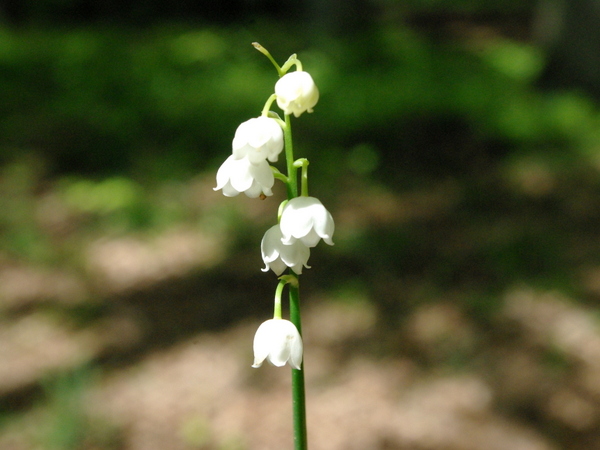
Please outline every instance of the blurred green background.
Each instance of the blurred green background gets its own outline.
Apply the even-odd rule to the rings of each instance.
[[[321,199],[336,219],[335,247],[315,247],[301,283],[306,313],[306,365],[310,439],[313,449],[600,449],[600,110],[600,3],[596,0],[346,0],[98,1],[86,0],[2,0],[0,8],[0,449],[278,449],[292,446],[285,369],[251,369],[251,341],[256,326],[270,315],[276,277],[261,272],[260,238],[274,222],[283,189],[267,200],[229,199],[214,191],[216,170],[230,153],[232,137],[240,122],[258,116],[276,81],[276,70],[249,44],[259,41],[281,64],[294,52],[318,84],[322,96],[314,112],[293,120],[296,156],[310,159],[311,194]]]

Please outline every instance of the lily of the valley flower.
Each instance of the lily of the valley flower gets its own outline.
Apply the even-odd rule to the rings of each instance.
[[[262,116],[243,122],[237,129],[232,144],[233,154],[237,160],[246,157],[250,162],[257,164],[266,159],[272,162],[277,161],[279,155],[283,149],[284,143],[282,128],[275,119]]]
[[[299,240],[308,247],[312,247],[316,246],[321,238],[329,245],[333,245],[332,237],[335,229],[334,220],[329,212],[317,198],[305,196],[301,196],[290,200],[285,206],[282,213],[280,221],[280,226],[283,244],[290,245]]]
[[[252,367],[256,368],[261,366],[265,359],[277,367],[283,367],[287,362],[295,369],[300,370],[303,357],[303,346],[302,339],[295,325],[291,322],[287,320],[274,318],[266,321],[261,324],[257,330],[254,339],[253,347],[254,353],[254,362]]]
[[[228,197],[233,197],[243,192],[250,198],[255,198],[262,194],[269,196],[273,195],[271,188],[274,186],[274,175],[267,161],[263,160],[256,164],[251,163],[248,158],[236,159],[234,155],[230,155],[227,159],[221,166],[218,171],[216,177],[217,185],[214,190],[222,189],[224,195]]]
[[[310,249],[300,241],[296,241],[289,245],[284,245],[282,241],[282,233],[279,225],[275,225],[266,232],[262,240],[261,245],[262,258],[266,266],[262,271],[267,272],[270,268],[277,276],[281,275],[286,268],[290,267],[297,274],[301,274],[303,267],[310,268],[307,264],[310,254]]]
[[[303,112],[307,111],[311,113],[319,98],[319,92],[311,75],[303,71],[296,71],[287,73],[279,79],[275,85],[275,93],[277,97],[278,106],[283,110],[286,115],[293,114],[298,118]]]

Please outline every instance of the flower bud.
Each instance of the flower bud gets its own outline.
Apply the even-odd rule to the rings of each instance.
[[[239,125],[236,131],[232,144],[233,154],[237,160],[246,157],[251,163],[257,164],[267,159],[272,162],[277,161],[279,155],[283,149],[284,144],[282,128],[276,120],[272,118],[262,116],[260,117],[251,119]]]
[[[307,111],[311,113],[319,98],[319,92],[310,74],[304,71],[288,72],[278,80],[275,86],[275,93],[277,97],[277,104],[283,110],[286,115],[293,114],[298,118],[303,112]]]
[[[271,188],[274,186],[274,175],[268,163],[264,160],[257,164],[252,164],[247,158],[237,159],[231,154],[218,170],[216,177],[217,185],[214,190],[222,189],[225,196],[230,197],[236,196],[242,192],[251,198],[255,198],[262,194],[269,196],[273,195]]]
[[[282,367],[288,362],[293,369],[301,370],[301,366],[303,357],[303,346],[302,339],[296,327],[292,322],[282,319],[271,319],[262,323],[257,330],[253,341],[254,361],[252,367],[256,368],[261,366],[265,359],[277,367]]]

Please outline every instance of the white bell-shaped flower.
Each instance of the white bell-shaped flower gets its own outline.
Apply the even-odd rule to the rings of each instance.
[[[284,143],[283,132],[281,127],[275,119],[263,116],[249,120],[240,124],[236,131],[232,144],[233,154],[237,160],[246,157],[252,163],[257,164],[267,159],[272,162],[277,161],[279,155],[283,149]]]
[[[283,244],[288,245],[292,244],[297,240],[299,240],[308,247],[312,247],[316,246],[321,238],[329,245],[333,245],[332,237],[335,229],[334,220],[329,212],[317,198],[305,196],[301,196],[290,200],[285,206],[282,213],[280,221],[280,226]]]
[[[263,322],[256,331],[253,344],[254,360],[252,367],[256,368],[261,366],[265,359],[277,367],[282,367],[288,362],[293,369],[301,370],[301,366],[303,357],[303,346],[302,339],[295,325],[291,322],[287,320],[274,318]]]
[[[279,79],[275,85],[275,93],[277,97],[277,104],[283,110],[286,115],[293,114],[298,118],[304,111],[313,112],[313,107],[317,104],[319,97],[319,92],[311,75],[303,71],[296,71],[287,73]]]
[[[262,271],[267,272],[270,268],[277,276],[281,275],[286,268],[290,267],[297,274],[301,274],[303,267],[310,268],[307,264],[310,254],[310,249],[300,241],[296,241],[289,245],[284,245],[282,241],[282,233],[279,225],[275,225],[266,232],[261,243],[261,251],[263,260],[266,266]]]
[[[262,194],[269,196],[273,195],[271,188],[274,186],[274,175],[266,159],[256,164],[251,163],[248,158],[236,159],[232,154],[221,166],[218,171],[216,177],[217,185],[214,190],[222,189],[224,195],[228,197],[236,196],[240,193],[244,193],[251,198],[255,198]]]

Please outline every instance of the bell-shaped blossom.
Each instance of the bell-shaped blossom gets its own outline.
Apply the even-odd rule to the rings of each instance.
[[[311,75],[303,71],[296,71],[287,73],[279,79],[275,85],[275,93],[277,97],[277,104],[283,110],[286,115],[293,114],[298,118],[303,112],[307,111],[311,113],[319,98],[319,92]]]
[[[274,184],[274,175],[266,159],[256,164],[251,163],[248,158],[236,159],[232,154],[221,166],[218,171],[216,177],[217,185],[214,190],[222,189],[224,195],[228,197],[236,196],[240,193],[244,193],[251,198],[255,198],[262,194],[269,196],[273,194],[271,189]]]
[[[252,163],[257,164],[267,159],[272,162],[277,161],[279,155],[283,149],[284,143],[283,132],[281,127],[275,119],[263,116],[249,120],[240,124],[236,131],[232,144],[233,154],[237,160],[246,157]]]
[[[321,238],[329,245],[333,245],[332,237],[335,229],[334,220],[329,212],[317,198],[305,196],[301,196],[290,200],[285,206],[282,213],[280,221],[280,226],[283,244],[288,245],[292,244],[297,240],[299,240],[308,247],[312,247],[316,246]]]
[[[310,268],[307,264],[310,254],[310,249],[300,241],[296,241],[289,245],[284,245],[282,241],[282,233],[279,225],[275,225],[266,232],[262,240],[261,245],[262,258],[266,266],[262,271],[267,272],[270,268],[277,276],[281,275],[286,268],[290,267],[297,274],[301,274],[303,267]]]
[[[287,320],[274,318],[263,322],[256,331],[253,344],[254,356],[254,362],[252,366],[256,368],[261,366],[265,359],[277,367],[282,367],[288,362],[293,369],[301,370],[301,366],[303,357],[303,346],[302,339],[295,325],[291,322]]]

